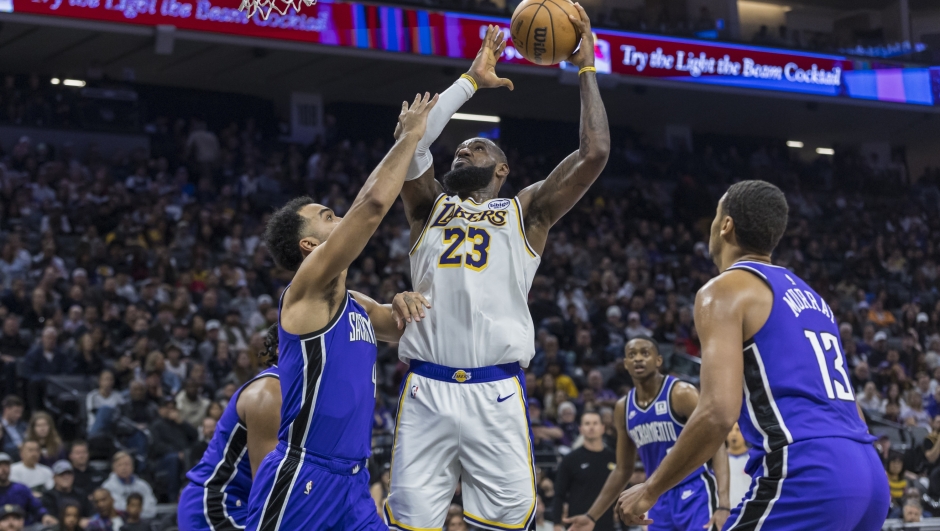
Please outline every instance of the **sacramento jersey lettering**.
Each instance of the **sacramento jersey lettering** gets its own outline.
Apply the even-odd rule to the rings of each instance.
[[[657,421],[638,426],[630,430],[630,435],[638,449],[639,448],[653,442],[674,442],[678,439],[673,421]]]
[[[627,398],[626,425],[629,434],[648,475],[655,471],[674,445],[684,426],[674,415],[670,399],[672,390],[679,380],[671,376],[665,376],[658,396],[645,408],[641,408],[636,404],[636,389],[631,390]],[[697,478],[708,471],[703,466],[692,472],[682,483]]]

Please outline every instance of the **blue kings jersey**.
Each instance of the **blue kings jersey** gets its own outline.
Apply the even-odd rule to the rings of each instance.
[[[773,292],[772,310],[764,326],[743,345],[744,365],[744,398],[739,423],[744,438],[754,448],[769,453],[797,441],[828,437],[840,437],[868,444],[873,441],[858,413],[847,364],[841,346],[838,324],[832,311],[823,299],[802,280],[785,268],[757,262],[741,261],[728,269],[747,271],[764,280]]]
[[[654,472],[675,444],[686,422],[680,422],[672,407],[671,394],[673,387],[679,380],[667,374],[657,397],[645,408],[638,407],[635,396],[636,390],[632,389],[627,397],[626,424],[628,434],[634,443],[647,475],[648,476]],[[704,465],[691,473],[682,483],[699,476],[706,471]]]
[[[360,461],[370,456],[371,446],[372,416],[375,402],[375,368],[377,349],[375,336],[370,319],[363,307],[347,292],[340,308],[325,327],[316,332],[300,335],[288,333],[278,323],[279,343],[279,364],[281,377],[282,405],[279,440],[287,445],[291,452],[304,452],[327,458],[333,457]]]
[[[247,427],[239,417],[236,406],[241,393],[248,385],[262,378],[279,378],[278,367],[274,366],[261,372],[238,389],[230,400],[217,424],[215,433],[202,458],[186,475],[192,483],[204,487],[207,491],[206,496],[217,496],[223,503],[218,506],[224,505],[225,498],[231,497],[246,505],[252,483],[252,474],[247,452]]]

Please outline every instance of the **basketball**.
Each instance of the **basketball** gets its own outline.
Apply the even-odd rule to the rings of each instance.
[[[568,18],[568,14],[579,19],[579,13],[571,0],[525,0],[516,7],[511,20],[511,34],[513,45],[527,60],[538,65],[552,65],[567,59],[575,50],[580,40],[580,34]]]

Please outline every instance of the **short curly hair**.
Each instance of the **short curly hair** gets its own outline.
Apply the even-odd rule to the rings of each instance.
[[[269,367],[277,365],[278,361],[278,347],[279,343],[278,326],[279,325],[275,324],[266,329],[264,337],[264,350],[260,351],[258,355],[262,362]]]
[[[785,195],[777,186],[762,180],[747,180],[732,185],[725,195],[722,208],[724,214],[733,219],[738,244],[743,250],[769,255],[776,247],[786,230],[788,219],[788,207]]]
[[[266,245],[276,264],[285,269],[292,271],[298,270],[304,258],[297,243],[303,237],[308,221],[298,213],[305,206],[314,202],[309,196],[302,196],[292,200],[273,214],[268,221],[264,236]]]

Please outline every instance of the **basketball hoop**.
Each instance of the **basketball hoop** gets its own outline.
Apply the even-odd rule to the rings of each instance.
[[[245,12],[249,19],[257,13],[261,16],[262,20],[267,20],[273,10],[274,11],[285,16],[292,8],[294,12],[299,13],[302,6],[311,6],[315,5],[317,0],[242,0],[239,10]]]

